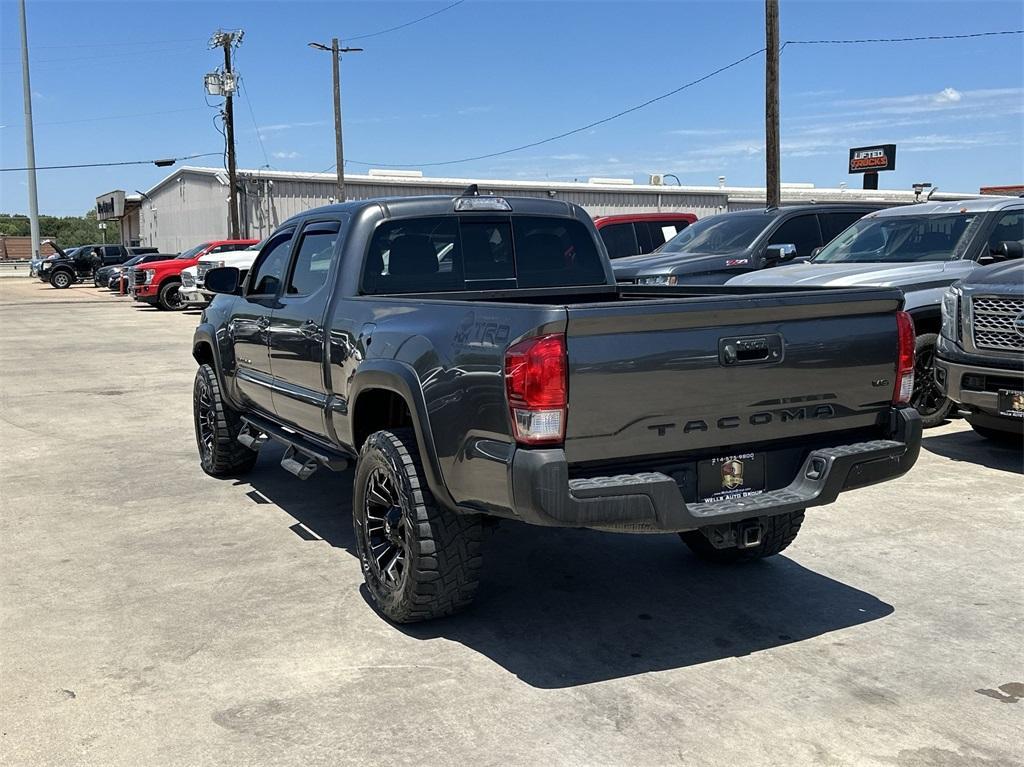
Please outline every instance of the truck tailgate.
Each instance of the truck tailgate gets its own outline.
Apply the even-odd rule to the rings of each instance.
[[[746,444],[869,427],[877,423],[891,403],[898,348],[896,316],[903,295],[895,289],[840,289],[802,292],[666,299],[567,306],[568,402],[565,449],[570,464],[696,451],[719,452]]]

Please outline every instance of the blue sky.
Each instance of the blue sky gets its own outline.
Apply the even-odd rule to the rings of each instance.
[[[471,0],[410,28],[353,43],[367,49],[342,62],[346,157],[372,163],[425,163],[485,153],[549,136],[606,116],[688,82],[763,46],[763,2],[565,2]],[[55,2],[28,0],[38,164],[132,160],[220,151],[223,145],[203,96],[202,76],[222,61],[205,43],[218,27],[246,30],[236,63],[249,98],[235,101],[239,166],[314,171],[328,169],[334,158],[329,54],[308,49],[307,42],[374,32],[437,10],[451,0],[352,2]],[[846,174],[847,147],[880,142],[898,144],[898,171],[881,175],[883,188],[903,188],[927,180],[949,191],[976,191],[980,185],[1024,182],[1024,35],[931,43],[851,46],[789,46],[781,60],[782,180],[829,186],[860,181]],[[689,90],[593,130],[512,155],[423,171],[462,178],[585,179],[592,176],[644,177],[651,172],[676,173],[685,184],[715,184],[723,174],[731,185],[763,185],[763,57],[757,57]],[[924,35],[1024,28],[1024,4],[1017,2],[801,2],[781,0],[782,40]],[[96,195],[110,189],[145,190],[168,172],[151,166],[39,172],[40,210],[54,215],[89,210]],[[0,0],[0,166],[25,165],[16,1]],[[23,212],[27,207],[24,173],[0,174],[0,212]],[[367,166],[351,164],[348,172],[364,172]],[[193,164],[218,164],[215,156]]]

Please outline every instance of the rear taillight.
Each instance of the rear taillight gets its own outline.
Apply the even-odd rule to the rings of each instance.
[[[900,310],[897,314],[898,342],[898,359],[895,384],[893,394],[893,404],[906,404],[910,402],[914,386],[915,354],[915,332],[913,320],[910,314]]]
[[[565,337],[562,333],[527,340],[509,347],[505,356],[505,382],[514,437],[518,443],[533,445],[558,443],[564,440],[567,404],[567,370]]]

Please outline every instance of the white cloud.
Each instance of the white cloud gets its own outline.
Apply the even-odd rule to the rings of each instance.
[[[297,151],[276,151],[272,153],[272,157],[279,159],[293,159],[297,158],[301,156]]]
[[[587,155],[576,153],[570,153],[566,154],[551,155],[550,159],[561,161],[576,161],[586,159]]]
[[[287,131],[295,128],[314,127],[327,125],[329,121],[323,120],[309,121],[302,122],[282,123],[260,126],[256,130],[262,135],[269,133]]]
[[[946,87],[932,98],[938,104],[947,103],[956,103],[961,101],[963,96],[961,92],[951,87]]]
[[[668,131],[668,134],[672,135],[693,136],[710,136],[723,135],[736,132],[729,129],[719,129],[677,129]]]
[[[493,111],[495,107],[488,105],[484,106],[471,106],[458,109],[456,114],[462,115],[466,115],[487,113]]]

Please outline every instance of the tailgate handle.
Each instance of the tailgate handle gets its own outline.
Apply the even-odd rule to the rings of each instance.
[[[768,364],[780,362],[782,358],[782,340],[780,335],[776,334],[769,335],[725,338],[719,340],[719,352],[721,365]]]

